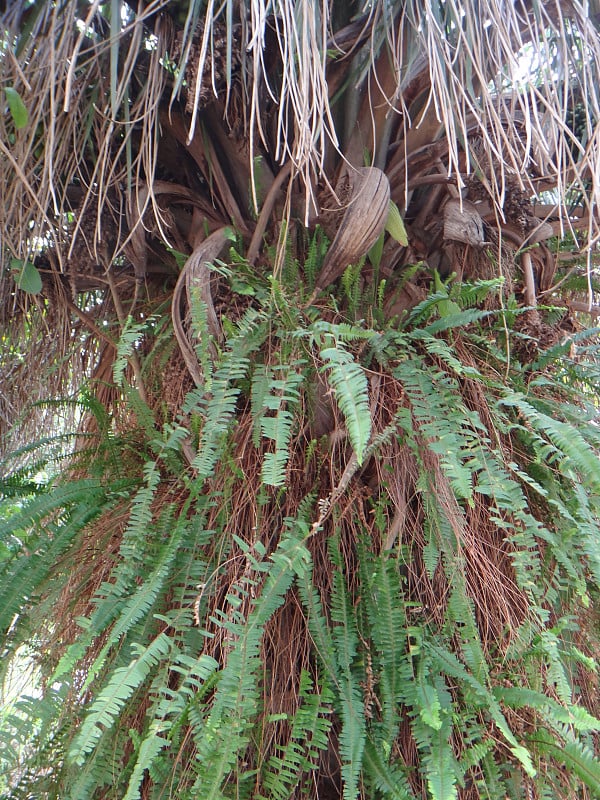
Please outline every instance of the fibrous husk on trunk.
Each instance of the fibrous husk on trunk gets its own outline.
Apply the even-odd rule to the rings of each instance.
[[[478,212],[476,205],[467,201],[453,198],[448,201],[444,208],[444,239],[461,242],[475,246],[481,246],[485,243],[484,228],[483,220]]]

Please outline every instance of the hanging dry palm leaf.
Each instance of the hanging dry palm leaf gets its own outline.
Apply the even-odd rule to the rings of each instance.
[[[322,289],[337,279],[349,265],[354,264],[369,251],[384,230],[389,211],[390,189],[388,179],[381,170],[373,167],[365,167],[354,170],[350,170],[340,183],[338,190],[342,197],[345,209],[336,234],[317,280],[317,289]]]
[[[174,290],[172,305],[173,328],[183,356],[191,376],[199,387],[204,381],[194,348],[186,329],[186,323],[190,315],[189,310],[193,303],[204,302],[208,331],[217,343],[223,337],[220,323],[215,312],[211,289],[211,271],[209,267],[220,254],[232,236],[231,228],[221,228],[197,244],[184,266],[181,272]],[[181,305],[185,288],[185,310]]]

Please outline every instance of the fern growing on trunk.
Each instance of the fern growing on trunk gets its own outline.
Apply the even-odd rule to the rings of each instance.
[[[187,466],[182,441],[169,422],[136,431],[138,468],[114,475],[100,440],[95,463],[99,481],[58,481],[27,500],[4,524],[7,531],[39,524],[55,532],[3,562],[3,586],[12,593],[5,613],[18,616],[6,641],[6,667],[28,647],[34,618],[53,605],[77,620],[64,636],[54,624],[37,632],[47,651],[43,696],[18,704],[4,726],[4,763],[12,777],[11,798],[37,791],[49,796],[160,797],[290,797],[340,791],[345,796],[417,797],[425,789],[434,800],[480,794],[486,785],[512,797],[515,773],[542,796],[552,789],[567,796],[579,786],[598,791],[600,774],[590,747],[599,725],[596,704],[582,702],[594,667],[579,609],[597,596],[597,431],[580,406],[577,431],[563,376],[567,370],[589,387],[596,370],[589,334],[579,334],[582,355],[569,360],[567,343],[542,356],[544,370],[509,362],[500,345],[504,329],[501,306],[473,315],[472,296],[494,300],[498,285],[470,286],[455,294],[452,317],[439,316],[439,302],[425,303],[406,326],[373,329],[321,307],[321,320],[296,306],[292,287],[280,285],[275,304],[258,277],[252,305],[231,328],[203,385],[191,388],[178,423],[199,450]],[[8,753],[9,743],[22,736],[19,753],[33,734],[44,759],[55,753],[51,775],[39,763],[19,778]],[[103,575],[81,569],[96,541],[109,552]],[[331,429],[312,436],[315,403],[327,406]],[[286,410],[285,437],[273,436],[278,417]],[[73,585],[56,582],[57,570],[71,572]],[[79,599],[82,579],[94,587]],[[65,715],[77,715],[78,724],[64,726]],[[198,417],[195,435],[185,421]]]
[[[0,118],[1,247],[0,335],[6,392],[0,393],[0,592],[4,702],[0,715],[0,794],[9,798],[269,798],[474,800],[487,797],[588,798],[600,793],[597,605],[600,574],[597,393],[596,286],[600,45],[596,19],[579,4],[464,2],[226,2],[92,3],[11,3],[0,14],[0,76],[7,108]],[[528,52],[535,54],[527,82],[520,72]],[[20,672],[30,676],[28,686],[13,688]]]

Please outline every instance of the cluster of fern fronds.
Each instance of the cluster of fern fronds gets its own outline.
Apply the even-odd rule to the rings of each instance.
[[[0,717],[0,756],[6,797],[82,798],[363,798],[594,797],[600,790],[600,769],[594,756],[600,724],[596,684],[597,629],[593,616],[600,580],[598,428],[594,425],[597,354],[590,332],[574,335],[523,367],[511,356],[516,335],[496,280],[449,288],[441,284],[399,324],[386,322],[365,299],[345,282],[346,297],[306,307],[298,293],[298,263],[267,280],[232,255],[237,271],[228,278],[236,317],[222,322],[227,339],[216,349],[200,308],[193,309],[203,384],[190,388],[175,415],[160,402],[162,365],[178,363],[168,325],[159,318],[129,327],[115,359],[114,379],[121,384],[121,425],[84,397],[83,412],[97,415],[96,434],[82,439],[68,469],[42,485],[23,470],[2,481],[0,623],[5,634],[2,667],[5,677],[33,662],[31,696],[14,698]],[[148,382],[158,382],[145,401],[125,380],[128,355],[136,349]]]

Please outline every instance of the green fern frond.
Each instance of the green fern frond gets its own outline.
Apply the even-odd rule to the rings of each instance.
[[[265,625],[280,606],[296,575],[302,575],[310,562],[310,555],[303,545],[304,533],[301,527],[297,532],[286,535],[261,570],[266,576],[253,608],[246,620],[237,610],[237,598],[230,592],[230,610],[220,623],[229,634],[231,645],[226,664],[221,673],[209,715],[195,731],[195,740],[199,755],[199,769],[194,788],[204,798],[214,800],[222,796],[222,786],[249,741],[252,727],[259,710],[259,695],[257,675],[261,668],[260,645]],[[243,596],[245,589],[241,586],[239,590]]]
[[[206,391],[210,391],[212,386],[213,358],[212,347],[214,347],[213,337],[210,330],[207,313],[207,306],[201,296],[202,291],[200,287],[194,284],[188,294],[190,306],[192,340]]]
[[[155,317],[150,317],[140,322],[135,322],[130,315],[126,320],[117,345],[117,351],[113,367],[113,379],[116,385],[120,385],[126,368],[131,358],[142,339],[154,326],[156,322]]]
[[[2,562],[0,569],[0,630],[7,631],[18,614],[35,600],[56,564],[72,545],[82,530],[104,510],[105,489],[95,481],[87,480],[71,483],[58,487],[50,493],[36,497],[26,503],[18,514],[0,522],[0,539],[21,526],[25,529],[36,526],[35,531],[30,534],[27,540],[28,552],[22,553],[18,551],[11,557]],[[53,516],[57,520],[50,523],[45,521]]]
[[[436,316],[439,309],[440,303],[448,303],[448,290],[443,286],[440,290],[430,293],[426,299],[422,301],[413,308],[408,315],[406,322],[407,326],[418,328],[427,325],[432,317]],[[460,310],[457,306],[453,313],[458,314]],[[445,319],[444,314],[441,319]]]
[[[433,665],[428,656],[427,645],[424,641],[421,646],[421,655],[415,659],[416,667],[412,686],[404,686],[404,694],[411,718],[411,730],[420,753],[429,793],[436,800],[454,800],[457,796],[457,780],[459,769],[451,744],[452,722],[452,702],[450,694],[441,675],[435,673]]]
[[[423,755],[423,761],[429,792],[432,800],[454,800],[458,797],[457,776],[458,767],[450,741],[451,731],[450,721],[449,720],[437,729],[432,730],[429,735],[429,744]]]
[[[174,650],[170,670],[172,675],[177,675],[179,679],[178,689],[168,692],[161,688],[152,707],[147,711],[147,717],[151,720],[143,734],[135,734],[134,739],[136,754],[134,764],[128,781],[126,797],[137,800],[140,796],[142,783],[146,773],[155,774],[162,769],[163,753],[166,759],[165,767],[169,764],[171,755],[177,745],[178,739],[177,733],[185,721],[192,707],[197,707],[203,694],[210,690],[211,680],[218,668],[218,663],[212,658],[204,654],[197,658],[188,657],[185,653]],[[165,687],[162,674],[159,680],[155,680],[156,687]]]
[[[267,797],[276,800],[288,800],[302,779],[315,769],[320,752],[327,748],[329,731],[332,723],[331,716],[332,694],[325,688],[320,694],[314,692],[313,681],[304,669],[300,675],[299,698],[299,707],[291,722],[290,736],[281,756],[272,756],[269,760],[263,784],[268,793]]]
[[[148,461],[143,467],[143,472],[146,485],[141,487],[135,495],[132,501],[128,524],[121,545],[121,551],[126,561],[135,561],[143,557],[143,551],[140,551],[139,543],[144,542],[153,518],[152,504],[160,481],[160,472],[155,461]]]
[[[600,491],[600,463],[596,455],[589,445],[577,430],[559,420],[539,411],[523,396],[516,393],[506,393],[500,402],[502,406],[515,408],[531,427],[550,442],[555,448],[554,458],[561,461],[561,468],[564,469],[570,466],[585,478],[587,484],[596,491]]]
[[[268,394],[272,378],[272,371],[270,366],[266,364],[256,364],[252,373],[251,390],[251,408],[253,423],[253,433],[252,438],[254,446],[258,448],[261,437],[261,423],[265,405],[265,400]]]
[[[456,283],[455,286],[456,291],[453,297],[463,310],[483,304],[490,296],[499,294],[504,286],[506,280],[502,277],[499,277],[485,280],[481,279],[475,282]]]
[[[600,764],[596,755],[591,748],[576,740],[570,740],[565,743],[560,750],[561,755],[559,756],[566,767],[573,771],[594,794],[600,795]]]
[[[473,689],[482,705],[488,712],[505,739],[511,751],[519,761],[527,774],[533,777],[536,772],[529,752],[526,747],[519,743],[510,728],[499,706],[492,693],[471,675],[460,663],[455,654],[445,648],[430,644],[429,651],[439,664],[441,670],[449,676],[459,679],[465,685]]]
[[[123,800],[140,800],[141,796],[141,785],[146,771],[150,770],[153,763],[164,749],[168,747],[169,743],[167,739],[163,736],[160,725],[154,723],[137,748],[137,752],[135,761]]]
[[[342,571],[339,555],[332,551],[332,558],[338,567],[333,576],[333,592],[331,602],[331,612],[332,620],[335,624],[332,631],[332,636],[337,666],[336,682],[338,694],[339,711],[342,721],[342,728],[339,735],[344,800],[355,800],[359,790],[359,778],[362,768],[362,758],[367,736],[364,706],[359,679],[354,666],[358,650],[358,634],[355,614]]]
[[[377,332],[361,324],[354,324],[343,322],[337,323],[333,323],[323,319],[317,319],[307,329],[294,331],[294,335],[298,338],[308,338],[313,341],[320,343],[326,342],[328,338],[336,342],[341,342],[347,344],[359,341],[369,341],[379,335]]]
[[[201,407],[204,412],[205,418],[197,454],[192,466],[197,472],[199,482],[211,475],[224,446],[224,442],[230,423],[234,416],[236,405],[240,392],[240,385],[232,383],[245,378],[250,366],[249,358],[242,357],[238,359],[227,359],[227,363],[215,372],[211,390],[211,397],[203,402]]]
[[[378,694],[381,707],[382,724],[381,737],[383,742],[393,741],[400,726],[400,701],[404,684],[407,679],[407,624],[406,611],[403,600],[404,587],[400,572],[398,560],[387,553],[381,555],[376,559],[369,555],[366,545],[360,551],[361,574],[370,636],[372,640],[371,652],[374,659],[373,669],[378,677]]]
[[[348,314],[352,319],[359,308],[361,299],[360,294],[360,277],[362,268],[364,264],[364,259],[361,259],[357,264],[349,265],[345,270],[342,276],[341,280],[345,295],[348,302]]]
[[[572,704],[562,705],[552,698],[543,693],[527,687],[494,687],[494,695],[499,701],[512,708],[531,708],[539,711],[545,723],[558,731],[565,725],[581,733],[600,731],[600,721],[589,713],[586,709],[581,706]]]
[[[269,412],[275,412],[273,416],[261,415],[260,422],[262,434],[265,438],[274,441],[274,452],[265,453],[262,471],[262,480],[266,485],[275,486],[281,486],[285,481],[285,469],[290,456],[289,446],[294,418],[293,412],[298,405],[300,398],[299,389],[303,382],[304,378],[300,370],[304,362],[296,361],[273,370],[274,374],[281,373],[284,377],[270,380],[267,392],[263,398],[263,409]]]
[[[328,372],[328,379],[334,391],[334,395],[345,420],[349,438],[360,465],[371,436],[371,415],[369,403],[367,378],[362,368],[354,360],[348,352],[339,345],[335,347],[328,347],[320,350],[320,357],[325,362],[321,370]]]
[[[69,751],[69,759],[77,765],[82,765],[90,752],[94,750],[103,734],[112,728],[120,716],[123,707],[136,690],[146,682],[152,668],[162,659],[167,657],[172,647],[172,642],[166,634],[160,633],[148,647],[139,646],[132,648],[139,653],[128,666],[115,669],[106,686],[100,692],[85,715],[81,728]]]
[[[440,698],[435,686],[425,676],[424,669],[425,671],[424,661],[421,661],[416,678],[416,689],[415,693],[416,703],[415,709],[418,713],[423,723],[434,730],[439,731],[442,727],[443,723],[441,715],[442,708]]]
[[[476,309],[476,308],[446,314],[440,318],[430,323],[425,327],[421,329],[429,334],[440,333],[449,330],[460,330],[467,326],[485,319],[497,313],[493,311]]]
[[[237,401],[241,392],[241,382],[246,379],[251,366],[250,355],[261,346],[268,332],[263,312],[250,309],[237,324],[235,332],[229,339],[227,345],[220,358],[218,367],[213,374],[210,396],[203,391],[195,390],[189,393],[183,408],[184,413],[200,412],[204,419],[197,455],[192,465],[197,473],[197,480],[200,484],[211,475],[218,460],[223,453],[228,432],[235,413]]]
[[[370,738],[366,744],[363,759],[365,770],[369,781],[374,787],[387,800],[414,800],[414,793],[405,775],[398,769],[386,763],[382,755],[380,743],[376,744]]]
[[[456,630],[460,632],[460,647],[462,658],[473,676],[482,685],[488,686],[489,680],[489,670],[482,645],[472,600],[468,596],[463,576],[458,577],[454,576],[453,588],[450,593],[447,616],[452,625],[456,626]]]
[[[156,523],[156,533],[171,537],[159,549],[153,560],[155,566],[144,580],[121,602],[112,592],[106,601],[117,606],[119,611],[118,616],[102,648],[89,668],[85,684],[89,684],[104,665],[108,652],[118,642],[124,643],[139,623],[145,621],[165,588],[171,573],[171,567],[179,552],[179,544],[182,537],[184,521],[173,524],[172,517],[166,508],[163,511],[163,520]],[[89,642],[96,636],[100,635],[103,625],[99,628],[96,616],[93,614],[82,643]],[[74,648],[74,655],[81,651],[81,643],[77,643]],[[98,605],[99,617],[106,619],[102,613],[102,601]],[[63,664],[61,669],[65,669],[67,665]],[[115,586],[121,582],[116,580]]]
[[[305,612],[310,633],[314,641],[319,660],[329,681],[329,686],[333,687],[337,679],[337,666],[333,641],[325,610],[321,598],[312,581],[312,569],[310,566],[298,579],[298,589]]]
[[[547,731],[541,730],[534,735],[530,737],[530,741],[540,753],[544,753],[549,755],[570,772],[578,776],[586,786],[590,789],[594,796],[600,795],[600,764],[591,748],[580,742],[569,737],[566,741],[557,741]]]
[[[304,265],[304,272],[309,290],[312,291],[315,286],[317,277],[322,266],[329,245],[329,241],[325,235],[321,226],[317,225],[310,239],[309,245]]]
[[[411,339],[415,342],[422,343],[429,354],[436,356],[458,377],[467,376],[480,380],[483,377],[478,369],[465,364],[460,360],[451,344],[442,339],[432,335],[431,328],[429,327],[411,333]]]
[[[474,454],[481,449],[481,424],[474,413],[468,411],[460,399],[455,380],[446,373],[436,369],[430,369],[416,358],[408,362],[400,362],[393,372],[405,388],[418,429],[427,442],[427,446],[440,457],[441,466],[448,477],[457,497],[472,503],[473,481],[473,470],[471,465]],[[410,420],[406,431],[413,439],[416,449],[420,446],[414,437],[414,428]]]

